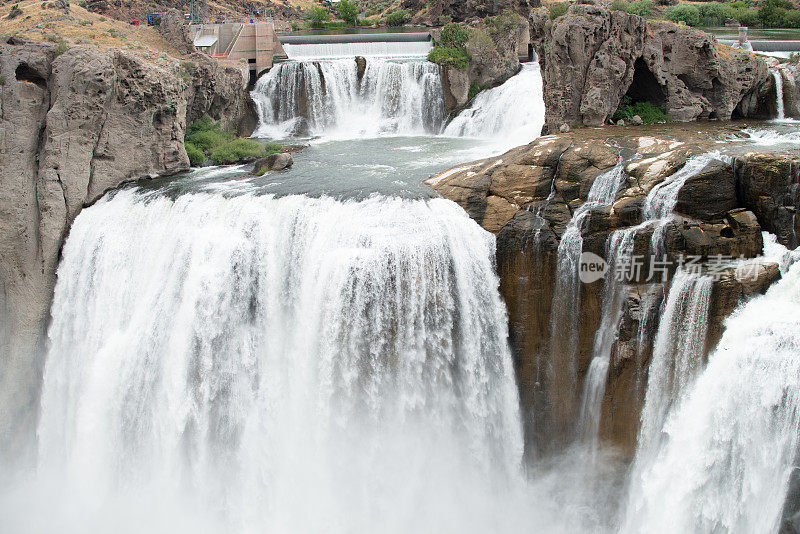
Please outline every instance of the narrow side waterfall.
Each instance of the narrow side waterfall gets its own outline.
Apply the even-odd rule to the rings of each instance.
[[[613,274],[621,263],[627,261],[632,256],[637,232],[642,226],[613,231],[606,244],[606,252],[610,273],[604,283],[601,312],[601,322],[595,334],[590,365],[585,378],[578,423],[578,434],[589,447],[591,453],[596,453],[599,447],[599,432],[602,402],[605,392],[610,361],[622,314],[625,295],[625,285]]]
[[[557,268],[556,285],[553,296],[550,331],[551,346],[550,350],[553,361],[564,362],[558,369],[554,369],[553,385],[563,391],[570,391],[575,389],[577,381],[577,353],[580,325],[580,289],[581,283],[579,277],[580,262],[583,246],[582,227],[592,209],[609,205],[613,202],[626,177],[623,161],[621,160],[616,166],[600,174],[594,181],[588,195],[587,201],[575,211],[559,243],[557,254]]]
[[[669,409],[694,379],[700,368],[705,351],[713,278],[679,270],[673,278],[653,345],[653,353],[648,373],[648,382],[642,416],[638,449],[639,453],[652,449],[657,443]]]
[[[710,357],[708,365],[667,420],[663,430],[665,438],[632,486],[622,532],[706,533],[727,532],[777,532],[791,471],[796,459],[800,426],[800,265],[794,265],[786,276],[763,296],[749,302],[728,319],[722,340]]]
[[[367,58],[365,70],[361,74],[355,58],[324,61],[283,62],[259,79],[252,94],[260,120],[254,136],[276,138],[325,135],[331,137],[355,138],[387,134],[419,135],[438,133],[444,118],[444,103],[439,66],[425,61],[402,62],[376,58]]]
[[[669,292],[664,305],[653,347],[653,351],[648,370],[648,378],[636,452],[631,471],[629,482],[630,497],[646,483],[641,472],[653,462],[664,437],[662,432],[668,413],[678,405],[700,371],[706,345],[713,278],[679,270],[672,279]]]
[[[772,69],[771,72],[774,78],[776,93],[776,120],[785,120],[785,115],[784,93],[783,84],[783,77],[781,71],[778,69]]]
[[[64,249],[53,305],[40,425],[40,473],[53,476],[76,512],[58,520],[60,532],[86,532],[86,516],[100,522],[99,531],[116,531],[117,523],[137,512],[153,532],[169,531],[159,509],[175,521],[179,509],[204,520],[203,532],[386,532],[497,531],[507,527],[508,491],[517,484],[522,448],[517,392],[507,338],[506,314],[493,265],[495,241],[455,204],[444,200],[406,200],[375,197],[359,203],[322,198],[186,194],[175,199],[125,189],[82,212],[75,222]],[[108,514],[81,515],[81,506],[107,510]]]
[[[538,62],[523,64],[520,72],[498,87],[481,92],[475,98],[470,107],[459,113],[443,130],[444,135],[457,137],[504,138],[510,147],[529,143],[540,135],[544,124],[545,114],[541,74]]]

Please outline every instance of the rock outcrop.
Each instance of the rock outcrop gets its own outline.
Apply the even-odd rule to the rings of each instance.
[[[591,208],[581,227],[582,249],[608,259],[607,242],[612,232],[641,223],[646,193],[679,171],[690,157],[718,148],[717,141],[731,134],[725,129],[669,132],[672,127],[619,129],[611,127],[547,136],[498,157],[463,165],[432,178],[427,182],[442,195],[460,204],[475,221],[497,235],[497,261],[502,293],[509,310],[510,338],[529,427],[528,444],[542,452],[562,447],[574,431],[582,383],[591,361],[595,334],[600,324],[604,281],[580,285],[580,313],[575,332],[570,324],[553,324],[558,249],[573,214],[585,202],[596,177],[625,160],[626,180],[612,205]],[[719,256],[754,258],[762,253],[762,228],[776,232],[784,245],[795,246],[788,215],[799,208],[797,189],[798,156],[771,156],[747,154],[736,157],[733,165],[714,160],[685,181],[678,191],[674,214],[663,226],[663,248],[674,266],[680,256],[701,256],[707,263]],[[613,351],[603,405],[600,432],[603,439],[632,455],[636,440],[648,366],[658,322],[658,310],[666,289],[658,280],[651,282],[646,267],[638,277],[625,283],[626,295]],[[766,289],[779,275],[776,264],[762,264],[752,281],[731,268],[713,286],[707,347],[712,348],[721,337],[723,320],[741,300]],[[633,240],[634,254],[649,258],[655,226],[641,227]],[[573,336],[577,347],[577,362],[566,361],[560,346],[562,336]]]
[[[537,7],[541,4],[539,0],[440,0],[433,2],[426,0],[403,0],[402,7],[414,12],[413,22],[419,24],[434,25],[441,24],[445,18],[457,22],[464,22],[473,19],[499,15],[504,11],[509,10],[525,15],[533,7]]]
[[[446,107],[448,112],[460,109],[466,105],[469,99],[471,87],[488,88],[500,85],[520,71],[520,57],[526,57],[530,36],[529,24],[526,18],[507,10],[495,17],[489,17],[473,23],[469,28],[469,39],[466,44],[466,49],[470,56],[469,67],[465,70],[449,67],[443,69],[442,78]],[[439,42],[439,30],[431,30],[435,42]]]
[[[626,95],[634,101],[645,101],[664,108],[673,121],[688,121],[700,118],[726,118],[758,116],[758,91],[770,79],[766,63],[755,55],[717,43],[715,38],[699,30],[662,21],[651,21],[619,11],[612,11],[601,5],[573,4],[566,14],[551,22],[544,7],[531,12],[531,39],[539,56],[542,69],[548,129],[554,133],[562,123],[596,126],[606,124]]]
[[[0,183],[0,317],[0,411],[0,437],[31,435],[34,423],[43,350],[43,341],[61,246],[71,224],[82,208],[126,180],[178,172],[190,166],[182,141],[188,119],[209,111],[230,122],[237,122],[247,81],[244,71],[205,64],[190,74],[178,59],[164,57],[154,61],[132,52],[78,46],[63,52],[52,45],[5,38],[0,45]],[[10,449],[22,449],[25,443],[0,443],[0,459]],[[227,88],[226,92],[210,94],[217,87]],[[210,81],[212,89],[197,89]],[[24,431],[9,431],[11,425]]]

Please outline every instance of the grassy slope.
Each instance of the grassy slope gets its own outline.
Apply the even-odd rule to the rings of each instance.
[[[13,4],[9,2],[0,7],[0,34],[16,35],[34,40],[56,42],[60,37],[68,44],[94,44],[105,47],[141,50],[148,53],[164,53],[177,56],[177,52],[161,37],[156,29],[145,26],[136,26],[85,10],[73,2],[68,12],[58,9],[41,8],[43,4],[41,0],[18,1],[18,5],[23,13],[10,21],[7,17]]]

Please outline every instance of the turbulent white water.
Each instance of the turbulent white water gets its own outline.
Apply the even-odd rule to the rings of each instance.
[[[406,42],[401,41],[397,42],[364,42],[342,43],[294,44],[286,43],[282,45],[290,60],[312,60],[347,58],[353,58],[357,56],[368,56],[386,58],[426,58],[433,45],[432,41],[416,41]]]
[[[672,412],[663,429],[665,439],[632,485],[623,532],[705,533],[726,532],[747,533],[776,532],[792,466],[796,456],[800,427],[800,265],[794,265],[784,279],[770,289],[765,296],[750,301],[727,321],[724,335],[718,347],[709,358],[709,364],[686,394],[678,409]]]
[[[174,200],[125,190],[83,212],[73,225],[59,269],[45,375],[40,428],[40,473],[59,477],[65,494],[103,508],[114,497],[136,494],[167,507],[174,521],[177,501],[204,509],[203,517],[218,522],[226,532],[423,532],[493,530],[508,490],[518,482],[522,443],[513,368],[506,340],[506,319],[493,266],[494,239],[452,202],[375,198],[358,203],[300,197],[185,195]],[[88,519],[76,514],[61,532],[85,531]]]
[[[259,79],[252,94],[260,120],[254,137],[284,138],[294,136],[320,136],[346,138],[373,137],[380,134],[421,135],[438,133],[444,118],[444,102],[439,67],[426,61],[395,61],[367,57],[364,75],[359,79],[357,63],[354,58],[336,60],[292,62],[281,63]]]
[[[459,113],[443,130],[444,135],[462,137],[493,138],[501,137],[510,147],[529,143],[540,135],[544,124],[545,114],[541,74],[539,64],[535,62],[522,65],[522,70],[499,87],[483,91],[477,95],[469,108]]]

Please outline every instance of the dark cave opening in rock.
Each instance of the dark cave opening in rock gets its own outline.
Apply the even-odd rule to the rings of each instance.
[[[44,77],[42,76],[35,70],[25,63],[20,63],[15,70],[15,76],[18,81],[32,83],[46,90],[47,86],[47,83]]]
[[[655,76],[648,67],[641,56],[634,62],[634,73],[632,81],[625,95],[633,102],[648,102],[663,109],[666,102],[666,92]]]

